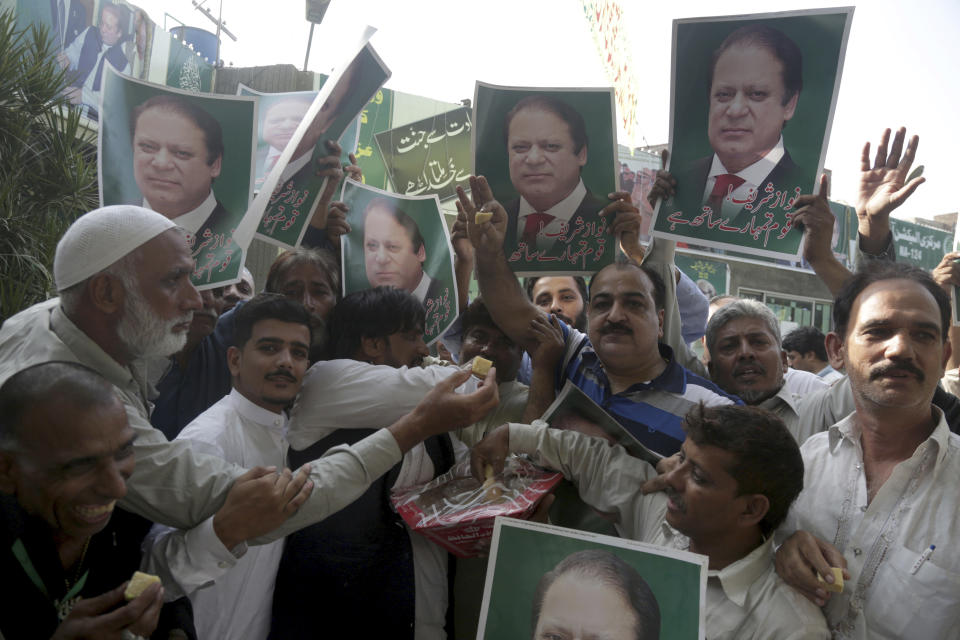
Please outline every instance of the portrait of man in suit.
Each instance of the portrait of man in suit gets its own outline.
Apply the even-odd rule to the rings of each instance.
[[[375,198],[367,207],[364,215],[363,248],[366,275],[371,287],[392,286],[412,292],[421,302],[441,295],[442,283],[428,275],[422,268],[426,258],[426,249],[423,236],[415,220],[387,198]]]
[[[730,219],[734,225],[754,213],[743,204],[764,198],[768,185],[793,197],[795,188],[801,186],[802,178],[799,168],[784,145],[782,131],[795,114],[802,87],[802,56],[798,45],[782,32],[765,24],[753,24],[741,27],[730,33],[713,53],[710,70],[708,136],[713,155],[702,158],[675,173],[680,185],[697,185],[702,191],[701,205]]]
[[[506,247],[525,242],[528,249],[550,250],[560,237],[568,233],[578,217],[587,222],[599,220],[598,212],[608,203],[592,195],[581,180],[581,170],[588,161],[588,142],[584,118],[578,111],[563,101],[548,95],[537,94],[522,98],[504,117],[503,132],[507,149],[510,180],[519,197],[504,205],[508,215]]]
[[[223,134],[220,123],[204,109],[177,95],[162,94],[151,97],[131,111],[129,123],[133,149],[133,170],[135,181],[143,199],[141,204],[174,220],[194,236],[201,235],[204,228],[217,232],[230,231],[222,228],[230,222],[232,215],[214,195],[212,183],[221,173],[224,150]]]

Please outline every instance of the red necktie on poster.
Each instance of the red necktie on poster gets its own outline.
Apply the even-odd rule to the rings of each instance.
[[[708,206],[718,215],[721,211],[722,203],[728,194],[735,190],[745,182],[746,180],[734,174],[721,174],[716,177],[715,183],[707,202]]]
[[[522,236],[522,241],[529,246],[535,246],[538,232],[553,220],[555,219],[555,216],[544,213],[531,213],[526,216],[525,227]]]

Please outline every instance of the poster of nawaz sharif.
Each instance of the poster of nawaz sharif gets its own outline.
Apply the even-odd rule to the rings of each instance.
[[[453,323],[457,316],[457,295],[452,246],[437,196],[402,196],[346,179],[340,198],[348,207],[346,219],[352,230],[341,237],[343,280],[343,295],[379,286],[393,286],[410,292],[422,302],[426,312],[423,330],[423,340],[429,344],[438,339]]]
[[[657,638],[661,640],[703,640],[708,557],[692,553],[630,540],[537,523],[497,517],[488,564],[477,638],[484,640],[524,638]]]
[[[737,250],[768,257],[797,259],[803,232],[791,226],[795,197],[814,192],[817,176],[822,172],[853,11],[851,7],[776,13],[676,20],[673,25],[670,143],[670,170],[677,181],[677,195],[658,204],[652,234],[698,245]]]
[[[204,289],[238,281],[243,263],[243,253],[249,245],[259,216],[245,216],[252,193],[251,176],[257,106],[255,98],[192,93],[134,79],[108,68],[104,76],[98,144],[98,173],[101,205],[134,204],[150,208],[168,217],[187,230],[195,265],[192,279],[197,288]]]
[[[609,230],[610,221],[597,213],[610,202],[606,195],[616,190],[618,171],[613,89],[554,89],[497,86],[478,82],[475,89],[473,142],[475,174],[486,176],[495,197],[504,205],[508,216],[504,250],[512,270],[519,275],[590,275],[615,260],[617,242]]]
[[[314,214],[328,179],[317,175],[317,159],[329,155],[326,145],[327,140],[339,141],[346,130],[354,123],[367,104],[390,76],[390,72],[367,41],[375,30],[368,27],[357,48],[348,59],[333,72],[320,90],[270,171],[264,179],[252,208],[263,206],[263,213],[256,237],[289,249],[299,245]]]

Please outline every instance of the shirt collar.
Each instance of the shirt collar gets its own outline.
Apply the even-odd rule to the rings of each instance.
[[[834,453],[842,440],[847,440],[856,445],[859,451],[861,431],[855,420],[855,411],[828,429],[829,450]],[[950,431],[942,411],[934,405],[930,405],[938,421],[931,435],[920,446],[932,441],[938,448],[935,467],[941,463],[946,455],[949,447]]]
[[[745,556],[720,570],[707,571],[708,578],[718,578],[727,598],[742,608],[745,604],[746,598],[750,588],[770,566],[772,559],[772,551],[773,539],[770,538]]]
[[[571,193],[562,200],[542,213],[548,214],[557,219],[569,222],[572,218],[586,195],[586,188],[581,178]],[[538,211],[527,202],[521,195],[518,213],[518,218],[522,220],[525,216]]]
[[[685,393],[686,383],[685,369],[676,362],[672,348],[662,343],[658,343],[659,354],[666,362],[666,367],[657,377],[646,383],[636,383],[630,386],[624,393],[654,388],[680,394]],[[602,376],[604,384],[610,385],[601,363],[592,345],[588,344],[580,353],[585,365],[593,369]]]
[[[776,146],[772,149],[761,159],[740,171],[734,174],[742,178],[747,183],[759,186],[782,159],[785,153],[782,134]],[[730,173],[723,165],[718,156],[714,154],[709,174],[711,178]]]
[[[207,198],[195,209],[180,215],[172,219],[176,224],[184,229],[192,235],[196,233],[213,212],[216,207],[216,199],[212,189],[208,194]],[[155,210],[144,197],[143,202],[143,207]]]
[[[413,291],[412,294],[420,300],[425,301],[430,285],[430,278],[424,271],[420,280],[417,286]]]
[[[255,404],[240,393],[237,389],[233,388],[229,395],[238,413],[243,417],[259,425],[271,430],[282,432],[285,427],[287,420],[286,413],[274,413]]]
[[[777,405],[781,403],[786,404],[792,410],[795,415],[799,415],[799,411],[797,399],[793,393],[789,389],[785,379],[775,395],[761,402],[759,405],[762,408],[774,411]]]

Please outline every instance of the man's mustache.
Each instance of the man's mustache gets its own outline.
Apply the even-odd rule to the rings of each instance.
[[[925,373],[914,365],[908,362],[903,363],[892,363],[879,365],[870,371],[869,378],[872,381],[892,373],[908,373],[914,375],[922,383],[925,378]]]
[[[265,376],[266,379],[270,379],[281,378],[288,380],[289,382],[296,383],[296,378],[291,374],[287,371],[283,370],[276,370],[276,371],[269,373]]]
[[[625,324],[614,322],[607,322],[600,328],[599,332],[601,336],[613,333],[627,334],[629,335],[633,333],[632,328]]]

